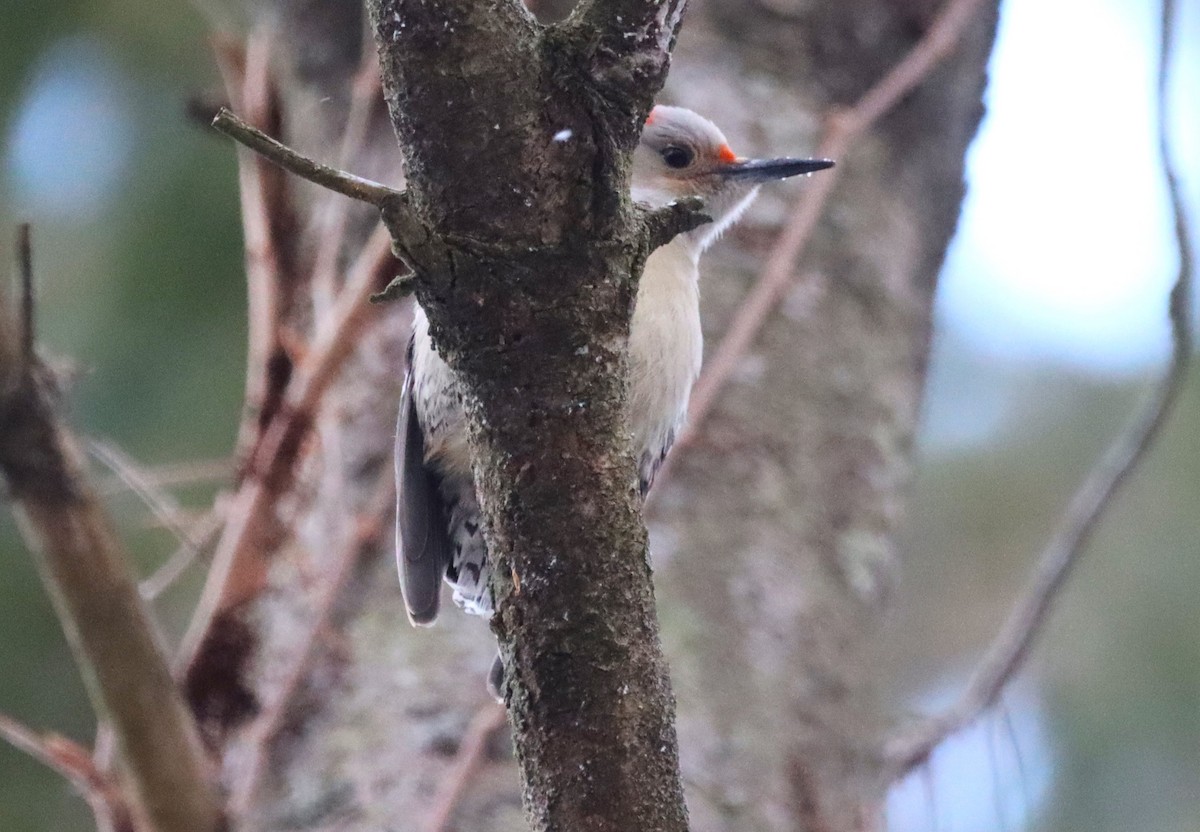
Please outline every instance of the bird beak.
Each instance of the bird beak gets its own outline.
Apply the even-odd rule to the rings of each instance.
[[[782,179],[802,174],[808,174],[833,167],[835,163],[831,160],[819,159],[800,159],[783,158],[766,160],[740,160],[729,163],[718,168],[716,172],[722,176],[748,182],[756,183]]]

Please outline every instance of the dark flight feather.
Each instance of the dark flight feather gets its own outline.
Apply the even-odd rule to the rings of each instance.
[[[415,625],[427,626],[433,623],[438,615],[442,583],[452,551],[447,532],[447,521],[439,488],[439,478],[425,464],[423,435],[416,411],[411,363],[413,349],[411,341],[408,348],[409,366],[402,388],[395,449],[397,497],[397,555],[402,591],[409,619]]]

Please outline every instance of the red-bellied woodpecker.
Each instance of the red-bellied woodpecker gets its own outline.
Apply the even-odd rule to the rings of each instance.
[[[737,157],[716,125],[687,109],[657,105],[650,114],[633,160],[632,195],[634,201],[658,208],[685,197],[700,197],[712,222],[680,235],[648,256],[640,283],[629,336],[628,413],[641,490],[645,495],[684,420],[691,388],[701,366],[702,344],[698,291],[698,262],[702,253],[751,204],[760,183],[832,167],[832,161],[792,159],[750,160]],[[402,588],[409,618],[416,625],[431,625],[438,614],[442,580],[453,586],[455,602],[469,613],[490,616],[494,608],[489,586],[489,564],[470,461],[464,415],[453,372],[434,350],[425,314],[418,305],[400,408],[396,454],[398,498],[397,541]],[[496,659],[488,684],[495,694],[503,669]]]

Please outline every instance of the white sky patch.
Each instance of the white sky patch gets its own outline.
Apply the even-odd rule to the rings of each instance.
[[[565,143],[573,137],[573,130],[566,128],[559,131],[553,135],[553,141],[557,143]]]
[[[1005,358],[1061,360],[1109,373],[1135,371],[1166,356],[1165,298],[1176,264],[1165,190],[1157,162],[1154,97],[1158,18],[1155,7],[1118,0],[1009,0],[1004,4],[987,97],[988,115],[968,158],[969,189],[958,234],[949,253],[942,281],[939,314],[975,346]],[[1200,123],[1200,17],[1194,10],[1176,26],[1176,60],[1172,70],[1173,142],[1194,221],[1200,207],[1200,156],[1185,142]],[[1073,32],[1068,44],[1061,33]]]
[[[970,727],[949,739],[934,752],[926,768],[917,770],[891,789],[887,803],[887,829],[891,832],[928,832],[933,829],[948,832],[992,832],[1031,829],[1053,786],[1052,752],[1037,699],[1016,689],[1004,695],[1007,718],[1002,710],[992,709]],[[924,712],[933,712],[949,704],[958,687],[946,688],[927,696],[917,707]]]
[[[131,103],[121,75],[111,59],[93,42],[82,39],[65,40],[43,53],[5,139],[4,171],[14,186],[17,210],[41,216],[80,218],[96,215],[115,197],[132,161],[133,144]]]

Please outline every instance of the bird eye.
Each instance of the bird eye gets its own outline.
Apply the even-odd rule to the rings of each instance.
[[[669,146],[662,151],[662,156],[666,164],[671,168],[680,169],[688,167],[693,162],[693,155],[692,151],[686,148],[677,146]]]

